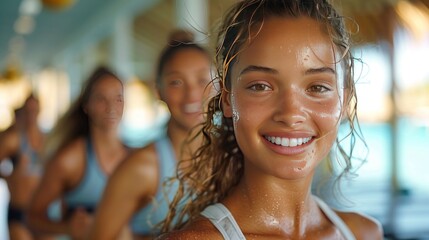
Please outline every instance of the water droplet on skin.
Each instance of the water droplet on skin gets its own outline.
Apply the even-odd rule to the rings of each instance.
[[[235,99],[235,97],[233,93],[231,93],[231,97],[232,113],[232,118],[234,122],[237,122],[240,118],[239,114],[236,108]]]
[[[265,222],[266,225],[271,226],[277,226],[279,225],[279,221],[272,216],[267,216],[264,222]]]
[[[237,122],[240,118],[238,112],[235,110],[233,110],[232,117],[234,122]]]

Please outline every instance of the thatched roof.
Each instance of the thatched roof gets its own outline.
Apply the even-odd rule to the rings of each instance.
[[[429,0],[333,0],[333,4],[348,18],[347,25],[354,34],[353,38],[357,44],[374,43],[380,40],[392,41],[393,32],[398,27],[406,29],[418,38],[429,32]]]

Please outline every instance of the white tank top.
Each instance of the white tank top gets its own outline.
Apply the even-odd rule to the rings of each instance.
[[[218,203],[207,207],[202,211],[201,215],[209,219],[212,223],[221,233],[225,240],[244,240],[246,239],[240,228],[229,210],[221,203]],[[356,239],[351,231],[341,218],[324,202],[320,199],[314,196],[316,202],[322,211],[327,217],[337,228],[341,233],[347,240],[354,240]]]

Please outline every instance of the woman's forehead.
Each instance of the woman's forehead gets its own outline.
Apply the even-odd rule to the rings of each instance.
[[[308,17],[291,18],[273,18],[267,19],[261,27],[252,29],[255,33],[248,43],[243,47],[238,55],[236,64],[238,68],[248,65],[260,65],[275,68],[281,68],[286,65],[293,67],[313,68],[328,67],[334,68],[338,58],[334,45],[329,36],[322,28],[320,23]]]

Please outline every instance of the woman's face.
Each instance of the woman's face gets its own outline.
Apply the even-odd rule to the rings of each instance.
[[[222,101],[225,117],[233,117],[235,135],[238,144],[245,157],[245,172],[256,172],[284,179],[297,179],[306,176],[315,169],[316,165],[328,154],[336,138],[339,122],[341,117],[344,95],[342,74],[340,64],[336,62],[339,58],[327,34],[318,22],[306,17],[298,18],[271,18],[266,20],[261,30],[251,43],[243,47],[232,69],[231,81],[232,85],[230,93],[224,92]]]
[[[123,98],[123,87],[120,81],[112,76],[106,75],[97,81],[92,87],[90,96],[87,103],[85,104],[84,109],[87,114],[89,118],[91,123],[96,126],[105,129],[116,128],[119,124],[122,118],[124,103]]]
[[[207,55],[198,50],[189,48],[180,50],[174,54],[172,58],[166,63],[162,73],[162,86],[159,90],[161,98],[167,105],[171,114],[171,118],[170,122],[175,126],[187,131],[203,121],[203,103],[207,98],[210,93],[210,88],[207,88],[210,78],[210,62]]]

